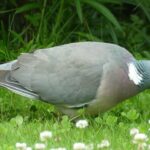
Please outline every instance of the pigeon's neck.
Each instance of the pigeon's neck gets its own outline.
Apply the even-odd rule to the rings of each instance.
[[[132,74],[134,74],[134,80],[133,80],[134,82],[140,89],[141,90],[149,89],[150,87],[150,61],[146,60],[139,60],[141,61],[137,61],[132,64],[133,66],[131,75]]]

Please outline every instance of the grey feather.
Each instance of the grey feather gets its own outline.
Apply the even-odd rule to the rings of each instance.
[[[2,70],[4,71],[0,71],[0,86],[4,87],[10,90],[15,93],[23,96],[26,97],[33,99],[37,99],[39,98],[38,95],[31,91],[25,88],[16,81],[13,81],[10,76],[10,71]]]

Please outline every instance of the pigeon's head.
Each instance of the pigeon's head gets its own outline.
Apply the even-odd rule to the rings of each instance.
[[[140,72],[142,79],[142,83],[141,81],[142,85],[141,83],[142,86],[140,86],[144,89],[150,89],[150,61],[148,60],[140,60],[142,61],[138,61],[137,70],[138,68],[139,74]]]
[[[136,85],[140,88],[140,92],[142,90],[148,89],[149,88],[150,90],[150,61],[146,60],[141,60],[139,61],[138,61],[128,64],[129,70],[128,75],[130,80]]]

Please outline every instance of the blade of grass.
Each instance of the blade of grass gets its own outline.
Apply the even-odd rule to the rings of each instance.
[[[149,4],[150,6],[149,2],[147,3],[145,2],[144,4],[144,1],[141,1],[137,0],[137,2],[147,17],[150,22],[150,17]],[[147,8],[147,6],[148,6],[148,7]]]
[[[7,33],[5,29],[4,23],[5,22],[1,21],[1,33],[3,34],[1,34],[4,44],[7,45],[7,40],[8,36],[7,38]]]
[[[137,4],[135,0],[123,0],[123,3],[127,3],[128,4],[137,6]]]
[[[4,41],[0,41],[0,60],[4,60],[4,62],[12,59],[12,55],[11,57],[10,52],[7,48],[3,42]]]
[[[73,30],[68,33],[63,40],[62,43],[67,43],[65,42],[69,40],[68,39],[70,39],[70,37],[74,34],[77,29],[78,29],[79,25],[75,26]],[[69,42],[70,42],[71,41],[69,41]]]
[[[121,26],[115,17],[108,8],[107,8],[103,5],[95,1],[87,0],[82,0],[83,2],[89,4],[91,6],[106,17],[115,27],[116,25],[116,29],[117,28],[121,31],[122,31],[122,27]]]
[[[17,33],[16,32],[11,30],[10,33],[14,36],[14,40],[12,41],[17,40],[24,45],[25,45],[25,43],[21,35]]]
[[[74,14],[71,16],[70,17],[63,25],[60,29],[56,34],[57,35],[61,34],[67,26],[68,24],[69,26],[69,22],[70,24],[74,17]]]
[[[56,36],[55,36],[58,28],[59,28],[61,22],[63,17],[64,9],[63,10],[64,4],[64,0],[61,0],[60,5],[60,6],[56,19],[55,24],[52,29],[51,38],[49,39],[55,39],[56,41]]]
[[[87,40],[94,41],[101,41],[99,38],[89,33],[77,32],[74,33],[80,36],[87,39]]]
[[[38,32],[36,39],[36,42],[39,42],[40,36],[42,32],[43,19],[44,19],[45,10],[47,2],[47,0],[44,0],[43,5],[43,6],[41,14],[41,18],[39,27]]]
[[[120,0],[97,0],[97,1],[102,3],[106,3],[119,4],[119,5],[124,1]]]
[[[11,34],[10,30],[11,31],[12,30],[13,22],[14,22],[15,14],[13,12],[13,14],[9,16],[9,23],[8,32],[8,36],[7,41],[9,47],[10,36]]]
[[[111,24],[109,25],[110,29],[110,34],[114,43],[118,44],[118,40],[117,35],[114,30]]]
[[[140,35],[144,38],[146,42],[150,44],[150,36],[149,36],[142,31],[136,28],[131,28],[134,30],[139,33],[140,33]]]
[[[21,7],[17,8],[15,14],[19,14],[27,11],[32,10],[36,8],[40,8],[40,4],[38,3],[28,3],[26,4]]]
[[[21,33],[19,33],[19,34],[13,31],[9,31],[14,35],[13,41],[12,39],[11,43],[15,42],[19,40],[19,42],[20,42],[25,45],[25,43],[22,37],[23,37],[24,33],[25,35],[26,33],[30,27],[30,25],[29,25],[23,29]]]
[[[16,10],[17,9],[12,9],[8,10],[2,10],[1,9],[0,14],[4,14],[12,12]]]
[[[145,0],[147,1],[142,0],[144,1],[138,0],[133,0],[135,1],[127,0],[123,0],[123,2],[128,4],[133,5],[137,8],[138,7],[140,7],[143,11],[147,17],[150,22],[150,14],[149,9],[150,5],[149,1]]]
[[[81,4],[80,0],[75,0],[76,7],[78,16],[82,25],[83,22],[83,16]]]

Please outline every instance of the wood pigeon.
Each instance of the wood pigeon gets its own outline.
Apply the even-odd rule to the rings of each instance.
[[[136,60],[126,49],[114,44],[109,43],[97,42],[79,42],[75,43],[72,43],[45,49],[39,49],[32,53],[26,53],[22,54],[16,60],[0,65],[0,86],[4,87],[14,92],[27,97],[34,99],[38,99],[55,105],[61,112],[70,116],[75,116],[80,108],[84,108],[86,114],[95,115],[102,112],[106,111],[125,99],[129,98],[146,89],[150,88],[150,61],[146,60]]]

